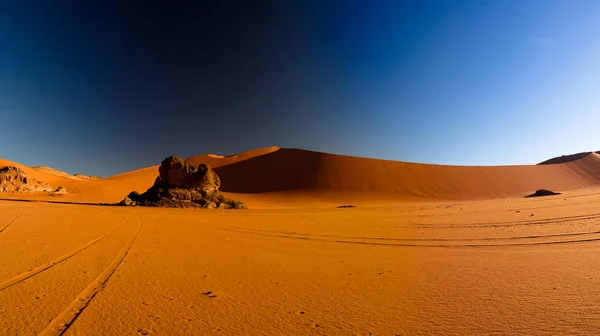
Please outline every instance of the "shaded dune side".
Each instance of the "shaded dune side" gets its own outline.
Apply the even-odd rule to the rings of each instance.
[[[158,165],[148,167],[116,175],[102,179],[90,181],[87,185],[84,194],[80,195],[71,195],[65,198],[76,201],[95,202],[117,202],[121,200],[133,190],[141,193],[147,190],[154,182],[158,174]],[[255,157],[273,152],[279,149],[278,147],[267,147],[253,150],[228,156],[218,156],[210,154],[205,154],[186,158],[187,161],[196,165],[203,163],[210,165],[212,168],[235,163]]]
[[[593,186],[600,183],[600,155],[593,153],[574,161],[558,165],[494,166],[485,167],[475,166],[456,166],[423,164],[363,158],[321,153],[295,149],[281,149],[270,153],[227,165],[216,167],[215,170],[222,180],[221,190],[225,192],[255,194],[262,193],[300,191],[312,193],[323,192],[374,195],[430,197],[444,199],[472,199],[514,196],[529,193],[541,188],[559,191],[571,190]]]

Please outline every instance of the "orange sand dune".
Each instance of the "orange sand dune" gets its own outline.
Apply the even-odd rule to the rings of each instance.
[[[567,155],[563,155],[559,157],[555,157],[544,161],[540,163],[539,164],[539,165],[550,164],[556,164],[569,162],[573,161],[578,160],[594,152],[583,152],[574,154]],[[600,151],[596,151],[595,153],[600,154]]]
[[[146,190],[151,186],[158,175],[158,165],[137,170],[116,175],[106,178],[92,181],[88,181],[83,192],[78,195],[69,195],[64,197],[65,200],[81,202],[112,203],[122,200],[129,192],[134,191],[142,192]],[[207,154],[186,158],[190,162],[196,164],[204,163],[209,165],[214,168],[242,161],[273,152],[279,149],[278,147],[268,147],[249,151],[229,156],[217,156],[213,154]]]
[[[353,202],[413,200],[469,200],[508,197],[520,197],[542,188],[561,192],[595,186],[600,183],[600,154],[590,153],[568,162],[548,165],[494,166],[459,166],[424,164],[346,156],[296,149],[285,149],[270,147],[227,156],[201,155],[187,159],[194,164],[206,163],[215,169],[222,181],[221,191],[250,204],[325,202]],[[41,172],[14,163],[24,169],[33,176],[56,187],[60,184],[66,187],[71,193],[61,198],[68,201],[113,203],[119,201],[132,190],[143,192],[152,184],[158,173],[158,165],[93,181],[80,181]]]
[[[229,157],[217,158],[205,154],[188,159],[194,164],[205,163],[214,168],[222,180],[221,190],[233,194],[250,194],[254,195],[278,192],[278,197],[300,195],[307,197],[351,195],[362,195],[366,199],[370,198],[415,199],[420,198],[451,199],[476,199],[521,196],[542,188],[560,191],[572,190],[594,186],[600,183],[600,155],[593,153],[574,161],[563,164],[543,166],[537,165],[507,166],[456,166],[423,164],[353,157],[295,149],[270,149],[244,153]],[[157,165],[137,171],[119,175],[104,180],[130,186],[132,190],[144,191],[157,176]]]
[[[277,147],[269,147],[265,148],[261,148],[248,151],[227,156],[221,156],[213,154],[207,154],[186,158],[186,160],[196,165],[203,163],[208,165],[214,168],[222,166],[264,155],[278,151],[281,148]]]
[[[191,162],[211,164],[223,179],[223,189],[249,205],[249,210],[212,210],[98,206],[0,200],[0,335],[434,335],[545,334],[594,335],[600,327],[597,315],[600,240],[598,203],[600,199],[600,154],[590,154],[570,162],[550,165],[481,167],[431,165],[351,157],[299,150],[271,148],[229,156],[203,155],[190,158]],[[70,189],[70,194],[50,198],[70,202],[117,202],[132,190],[145,191],[157,177],[157,165],[99,180],[76,180],[45,173],[2,159],[0,165],[15,165],[37,179]],[[569,192],[557,197],[522,198],[538,187]],[[358,208],[336,209],[331,203],[356,199]],[[504,199],[476,200],[472,199],[508,196]]]
[[[234,193],[260,193],[284,191],[307,191],[316,194],[320,192],[387,196],[426,197],[441,199],[473,199],[518,196],[543,188],[561,191],[572,190],[597,185],[600,181],[600,155],[593,153],[573,162],[549,166],[491,166],[487,167],[435,165],[371,159],[329,154],[293,149],[280,149],[280,150],[239,162],[215,168],[223,182],[221,190]]]

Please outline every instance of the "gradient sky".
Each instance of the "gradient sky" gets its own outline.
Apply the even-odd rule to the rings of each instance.
[[[466,165],[533,164],[558,155],[600,149],[600,1],[507,1],[398,1],[276,1],[236,2],[168,1],[156,6],[147,1],[25,1],[0,1],[0,157],[28,165],[46,165],[69,172],[106,176],[159,163],[167,155],[189,156],[203,153],[230,154],[259,147],[274,146],[300,148],[351,155],[407,161]]]

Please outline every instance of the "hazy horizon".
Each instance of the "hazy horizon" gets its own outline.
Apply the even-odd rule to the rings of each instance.
[[[600,56],[600,2],[579,0],[577,6],[565,1],[530,2],[444,1],[318,2],[304,1],[236,6],[196,4],[148,6],[103,2],[58,4],[27,2],[0,5],[0,115],[3,123],[1,158],[32,166],[42,165],[73,173],[108,176],[157,164],[167,155],[191,156],[207,153],[228,155],[256,148],[274,146],[390,160],[453,165],[499,165],[534,164],[556,156],[597,150],[600,137],[594,126],[598,121],[600,66],[595,60]]]

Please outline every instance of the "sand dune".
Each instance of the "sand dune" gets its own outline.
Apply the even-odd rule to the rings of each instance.
[[[423,335],[553,334],[590,335],[600,328],[600,320],[595,318],[600,274],[596,257],[599,251],[600,155],[592,153],[564,163],[545,165],[482,167],[431,165],[360,158],[292,149],[269,148],[229,156],[201,155],[188,159],[194,163],[209,163],[222,178],[222,188],[249,205],[249,210],[198,210],[18,202],[0,200],[0,334],[15,335]],[[0,165],[12,165],[49,184],[66,186],[73,193],[51,199],[72,202],[118,202],[131,190],[145,191],[158,175],[157,165],[98,180],[76,180],[0,159]],[[523,198],[540,187],[567,193],[559,196]],[[361,202],[357,208],[337,209],[334,205],[347,200]]]
[[[159,165],[155,165],[137,170],[116,175],[107,178],[91,181],[85,185],[85,191],[77,195],[70,195],[63,199],[81,202],[96,202],[111,203],[120,201],[132,190],[142,192],[146,190],[151,186],[158,175],[158,169]],[[267,154],[278,150],[278,147],[268,147],[249,151],[229,156],[219,156],[212,154],[205,154],[187,158],[185,159],[194,164],[204,163],[209,165],[214,168],[250,159],[254,157]]]
[[[573,154],[567,155],[563,155],[559,157],[555,157],[544,161],[540,163],[539,164],[539,165],[550,164],[556,164],[569,162],[578,160],[592,153],[595,153],[600,154],[600,150],[595,152],[584,152]]]
[[[561,190],[572,190],[597,185],[600,181],[600,155],[593,153],[573,162],[549,166],[493,166],[487,167],[434,165],[370,159],[321,153],[294,149],[280,149],[280,150],[239,162],[218,167],[215,170],[223,180],[222,190],[234,193],[260,193],[284,191],[298,191],[359,194],[366,196],[383,196],[428,197],[440,199],[475,199],[517,196],[543,188]]]
[[[321,202],[366,201],[433,200],[471,200],[510,197],[522,197],[542,188],[562,192],[595,186],[600,183],[600,155],[595,153],[576,155],[575,159],[562,163],[547,165],[497,166],[459,166],[424,164],[346,156],[296,149],[286,149],[270,147],[227,156],[219,156],[210,154],[191,157],[186,159],[195,164],[205,163],[213,167],[222,180],[222,191],[229,194],[237,194],[240,199],[250,205],[276,202]],[[119,201],[132,190],[143,192],[152,184],[158,173],[158,165],[97,180],[81,181],[12,163],[23,168],[34,177],[56,187],[60,184],[66,187],[70,193],[62,198],[69,201],[110,203]]]
[[[196,165],[203,163],[209,165],[214,168],[250,159],[260,156],[269,154],[280,150],[282,148],[276,147],[268,147],[266,148],[262,148],[251,150],[245,152],[234,154],[235,155],[224,156],[212,154],[207,154],[186,158],[186,160]]]

